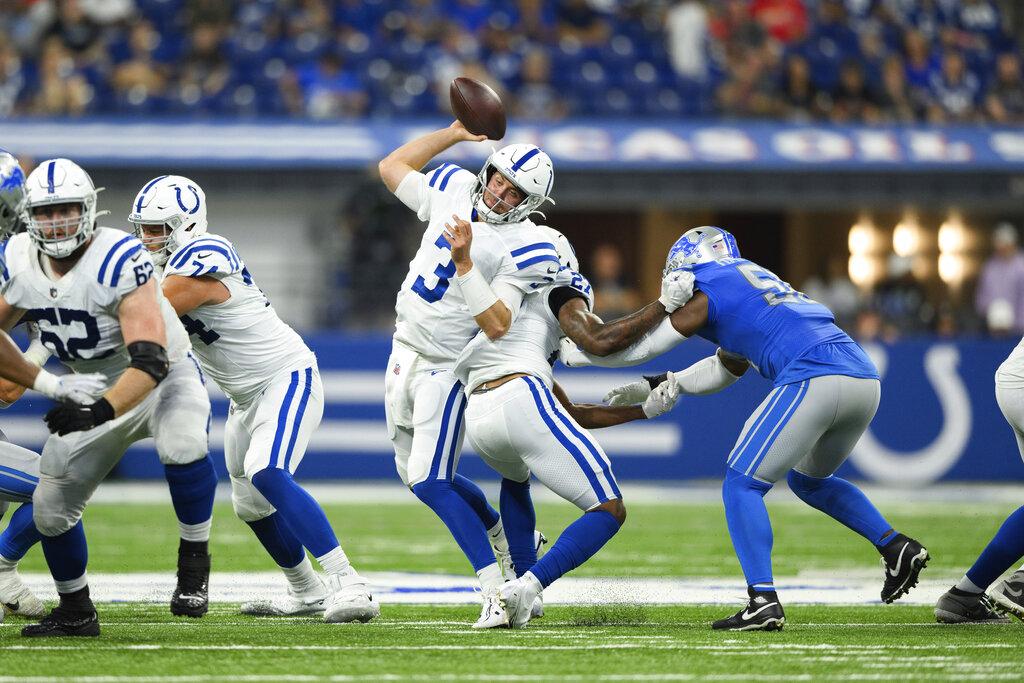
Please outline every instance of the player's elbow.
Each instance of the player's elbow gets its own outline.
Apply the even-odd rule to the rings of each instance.
[[[614,339],[597,337],[587,339],[582,342],[577,342],[581,349],[594,356],[600,357],[604,357],[612,354],[619,350]]]
[[[494,341],[498,340],[506,334],[510,327],[510,323],[499,321],[488,325],[483,330],[489,340]]]

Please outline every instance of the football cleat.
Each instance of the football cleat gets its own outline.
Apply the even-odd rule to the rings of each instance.
[[[500,551],[495,547],[495,553],[504,577],[508,582],[518,577],[509,551]],[[535,529],[534,533],[535,549],[535,553],[538,559],[541,555],[542,546],[548,542],[548,538],[541,532]]]
[[[783,609],[775,591],[756,591],[748,586],[748,593],[749,599],[745,607],[730,617],[714,621],[712,628],[716,630],[731,630],[735,631],[758,630],[768,631],[781,630],[785,622],[785,617]]]
[[[186,616],[196,618],[203,616],[209,609],[208,584],[211,562],[211,556],[206,553],[197,553],[179,552],[178,561],[177,584],[171,599],[170,606],[171,613],[177,616]]]
[[[542,593],[537,596],[531,609],[531,619],[536,619],[544,616],[543,594]]]
[[[883,554],[881,563],[885,571],[885,580],[881,594],[882,601],[889,604],[903,595],[911,588],[917,584],[920,571],[925,567],[930,557],[926,548],[916,541],[902,534],[896,534],[881,550]]]
[[[327,583],[330,594],[325,603],[324,621],[330,623],[343,623],[355,621],[367,622],[380,614],[380,607],[378,602],[374,600],[368,589],[368,584],[365,578],[361,577],[353,568],[349,567],[342,573],[330,574],[327,578]]]
[[[994,607],[1000,611],[1007,612],[1019,618],[1024,620],[1024,570],[1018,570],[1008,578],[988,590],[987,596],[994,603]]]
[[[992,605],[984,594],[974,594],[958,595],[951,589],[939,597],[934,609],[934,614],[938,623],[1008,623],[1010,618],[993,610]]]
[[[289,585],[285,596],[274,597],[270,599],[250,601],[242,604],[240,610],[241,614],[256,616],[307,616],[311,615],[324,616],[327,600],[330,594],[322,579],[318,576],[316,586],[312,589],[298,593]]]
[[[21,581],[16,565],[0,570],[0,605],[2,605],[2,614],[8,614],[35,619],[42,618],[46,611],[45,607],[41,600],[31,592],[29,588]]]
[[[500,600],[497,590],[491,593],[484,593],[482,610],[479,619],[471,626],[474,628],[505,628],[509,627],[509,621],[507,613]]]
[[[509,627],[514,629],[523,628],[532,617],[532,611],[536,600],[542,591],[542,587],[537,579],[531,572],[527,572],[524,576],[513,581],[507,582],[498,588],[500,602],[507,614]]]
[[[100,635],[100,627],[95,609],[87,610],[72,610],[62,606],[57,606],[37,624],[31,624],[22,628],[22,637],[67,637],[82,636],[91,637]]]

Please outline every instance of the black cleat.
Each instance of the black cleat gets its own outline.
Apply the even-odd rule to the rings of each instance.
[[[882,602],[890,603],[905,594],[911,588],[917,584],[920,572],[925,566],[930,557],[926,548],[916,541],[902,534],[896,534],[894,538],[880,549],[883,555],[882,565],[885,570],[885,580],[881,595]]]
[[[785,622],[785,617],[783,609],[775,591],[756,591],[748,586],[748,594],[750,598],[746,606],[731,617],[715,621],[711,627],[715,630],[762,630],[766,631],[781,630]]]
[[[938,600],[934,609],[934,614],[938,623],[1010,623],[1010,618],[995,611],[993,605],[983,593],[975,594],[968,594],[958,590],[954,587],[942,595]]]
[[[62,606],[57,606],[38,623],[28,625],[23,627],[21,633],[23,637],[64,637],[81,636],[92,637],[100,635],[100,627],[95,609],[87,610],[72,610]]]
[[[171,599],[170,606],[171,613],[177,616],[186,616],[198,618],[207,613],[209,605],[208,584],[211,562],[211,556],[206,553],[195,553],[179,552],[178,563],[177,584]]]

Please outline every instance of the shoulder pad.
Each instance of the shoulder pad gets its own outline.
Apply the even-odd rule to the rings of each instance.
[[[446,190],[454,177],[458,182],[465,182],[470,179],[474,179],[477,177],[470,172],[456,165],[448,163],[443,163],[436,169],[426,174],[428,186],[442,192]]]
[[[115,230],[101,232],[97,230],[97,236],[101,238],[96,245],[104,255],[101,260],[96,280],[102,285],[117,287],[121,284],[122,277],[129,277],[121,274],[126,271],[130,272],[143,262],[152,263],[148,252],[139,240],[133,235],[125,234]],[[151,266],[148,273],[152,273]]]
[[[214,273],[229,274],[242,272],[244,265],[228,240],[218,236],[206,235],[188,243],[177,250],[168,260],[165,269],[165,275],[177,274],[192,277]]]

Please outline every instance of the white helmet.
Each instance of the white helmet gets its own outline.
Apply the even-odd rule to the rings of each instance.
[[[91,237],[98,216],[108,212],[96,212],[97,192],[90,175],[72,161],[62,158],[44,161],[31,172],[26,181],[26,221],[29,234],[41,252],[58,259],[68,257]],[[65,219],[44,220],[42,226],[35,216],[33,210],[39,207],[70,203],[81,203],[81,217]],[[59,229],[65,234],[59,237],[45,234]]]
[[[136,196],[128,219],[135,227],[135,234],[148,249],[152,245],[160,245],[158,249],[150,252],[155,265],[163,265],[171,254],[187,242],[207,232],[207,210],[205,194],[198,184],[183,176],[165,175],[150,180]],[[144,237],[141,225],[163,225],[165,229],[162,237]]]
[[[714,226],[703,226],[689,230],[672,245],[666,260],[665,274],[670,272],[682,266],[721,260],[725,258],[739,258],[740,254],[734,236],[730,233]]]
[[[19,224],[23,219],[23,215],[25,200],[25,177],[15,157],[6,151],[0,150],[0,241],[6,239],[9,234],[16,231]]]
[[[511,223],[523,221],[546,201],[555,202],[549,196],[553,183],[553,166],[548,155],[532,144],[513,144],[496,151],[489,156],[478,175],[472,194],[472,200],[480,220],[494,224]],[[486,185],[495,171],[499,172],[523,193],[523,200],[504,214],[499,214],[484,203],[484,192],[490,193]]]
[[[548,226],[538,226],[543,231],[549,235],[549,238],[554,245],[560,262],[562,266],[575,272],[579,272],[579,262],[573,247],[566,237],[560,232]]]

